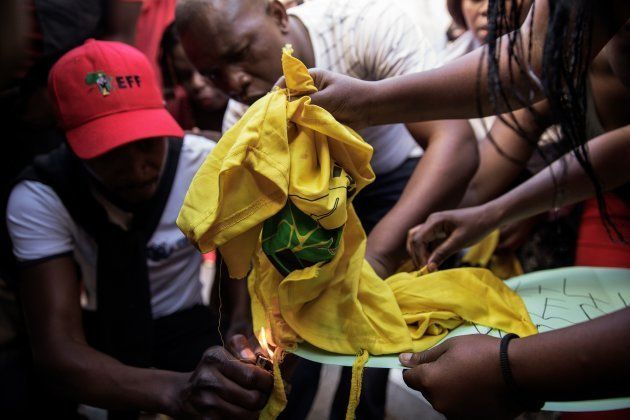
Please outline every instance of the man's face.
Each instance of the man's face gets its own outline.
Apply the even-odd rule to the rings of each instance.
[[[155,193],[157,189],[166,158],[167,142],[165,138],[151,138],[133,142],[116,148],[103,155],[96,158],[84,161],[86,165],[100,183],[109,191],[129,204],[138,204],[151,198]]]
[[[216,12],[208,13],[207,18],[200,18],[198,22],[180,31],[182,44],[189,59],[202,75],[208,78],[220,89],[234,100],[250,105],[270,91],[277,80],[282,75],[281,60],[281,50],[286,41],[285,36],[281,29],[284,10],[279,3],[273,3],[269,6],[277,13],[268,13],[263,2],[248,2],[234,1],[225,3],[220,13]]]
[[[227,98],[223,92],[216,88],[216,86],[199,72],[190,62],[185,53],[181,44],[177,44],[173,51],[173,66],[178,82],[182,84],[192,102],[198,107],[206,111],[214,111],[222,109],[226,106]]]

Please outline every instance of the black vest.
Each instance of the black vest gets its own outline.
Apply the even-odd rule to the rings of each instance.
[[[97,310],[95,314],[84,313],[86,336],[90,345],[128,365],[148,368],[152,363],[153,324],[151,306],[151,300],[147,264],[146,246],[157,227],[169,197],[177,169],[182,143],[181,139],[173,138],[168,140],[168,155],[159,186],[154,196],[134,212],[131,227],[126,231],[110,222],[106,211],[94,197],[89,175],[81,162],[68,148],[65,144],[49,153],[35,158],[34,163],[23,172],[17,181],[28,180],[37,181],[51,187],[59,197],[72,218],[96,242],[98,251],[96,272],[97,288]]]

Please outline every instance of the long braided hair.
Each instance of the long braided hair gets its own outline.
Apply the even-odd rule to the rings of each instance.
[[[589,58],[592,52],[593,2],[589,0],[549,0],[549,20],[543,53],[542,74],[540,80],[531,69],[531,36],[526,46],[519,29],[528,5],[518,0],[489,0],[488,11],[488,48],[486,58],[480,62],[479,75],[484,60],[487,64],[490,102],[499,118],[533,146],[548,165],[551,161],[538,145],[538,139],[529,138],[512,113],[513,109],[526,108],[539,120],[543,119],[531,105],[532,93],[542,90],[549,102],[553,118],[559,126],[564,146],[569,148],[593,185],[603,223],[610,237],[625,242],[623,236],[613,222],[606,208],[602,187],[592,166],[587,145],[586,126],[587,100],[587,80],[589,69]],[[510,81],[507,85],[500,79],[500,55],[506,40]],[[552,174],[556,189],[556,201],[563,195],[561,178],[566,174],[566,162],[559,176]],[[525,82],[524,89],[514,89],[513,74],[519,74]],[[511,160],[515,160],[503,152],[490,136],[500,154]],[[536,0],[531,3],[531,13],[535,14]],[[509,113],[501,115],[499,109],[508,109]],[[533,30],[533,18],[528,29]],[[505,33],[507,38],[501,38]]]

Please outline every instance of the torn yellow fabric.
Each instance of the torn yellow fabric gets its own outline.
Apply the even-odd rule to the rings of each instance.
[[[272,420],[278,417],[279,415],[285,408],[287,403],[287,399],[283,380],[280,367],[284,357],[284,353],[282,349],[277,349],[273,356],[273,364],[274,386],[272,393],[265,408],[261,413],[259,417],[260,420]]]
[[[383,281],[364,259],[366,237],[351,203],[353,196],[375,179],[370,164],[373,149],[353,130],[339,123],[326,110],[311,104],[308,95],[289,101],[288,97],[317,91],[305,66],[285,50],[281,59],[288,89],[276,89],[252,105],[242,119],[224,135],[193,179],[177,221],[183,232],[203,253],[219,247],[233,278],[242,278],[252,269],[248,279],[255,332],[265,327],[279,348],[289,349],[304,339],[320,349],[343,354],[356,354],[360,351],[375,355],[424,350],[438,342],[450,330],[467,321],[525,336],[536,333],[522,300],[487,269],[465,268],[427,274],[423,272],[399,273]]]
[[[362,386],[362,380],[364,367],[369,358],[369,353],[363,349],[357,356],[352,366],[351,385],[349,400],[345,420],[354,420],[356,410],[359,403]]]

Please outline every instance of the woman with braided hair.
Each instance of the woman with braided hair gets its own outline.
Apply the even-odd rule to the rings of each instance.
[[[313,102],[329,110],[339,120],[356,127],[376,124],[446,118],[473,118],[526,109],[534,119],[540,117],[533,105],[547,98],[552,117],[559,125],[572,150],[546,170],[504,195],[481,206],[433,214],[416,230],[407,246],[418,263],[428,263],[433,270],[450,254],[476,242],[498,226],[567,204],[595,196],[611,239],[627,241],[606,211],[603,193],[630,182],[630,127],[626,124],[592,139],[587,134],[587,76],[593,59],[611,39],[611,67],[621,82],[630,87],[627,22],[630,17],[630,3],[620,0],[597,1],[539,0],[534,2],[523,25],[518,24],[522,11],[514,0],[489,0],[488,44],[438,69],[376,82],[359,81],[319,70],[310,71],[320,92],[311,96]],[[401,362],[412,369],[405,371],[404,378],[408,385],[423,392],[436,409],[450,416],[479,416],[487,418],[510,418],[525,410],[539,409],[543,401],[593,399],[630,395],[630,364],[626,358],[630,347],[630,308],[575,326],[513,341],[501,351],[497,339],[483,335],[456,337],[426,352],[400,355]],[[517,132],[524,129],[508,114],[506,121]],[[512,368],[507,374],[501,369],[500,354]]]

